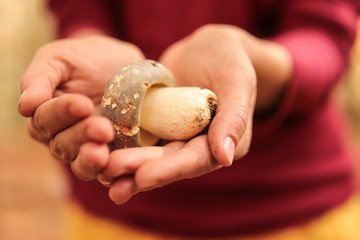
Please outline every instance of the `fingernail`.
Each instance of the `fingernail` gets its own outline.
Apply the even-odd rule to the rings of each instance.
[[[108,178],[101,174],[100,173],[97,177],[97,179],[101,184],[105,186],[110,187],[112,183],[112,180],[108,179]]]
[[[27,93],[27,89],[25,89],[22,93],[19,99],[18,104],[18,106],[21,102],[23,98],[26,94]]]
[[[232,164],[234,156],[235,148],[235,144],[233,140],[229,137],[226,137],[224,140],[224,148],[226,156],[228,160],[228,166],[230,166]]]

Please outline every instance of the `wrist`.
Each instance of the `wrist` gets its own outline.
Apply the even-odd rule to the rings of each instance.
[[[241,40],[250,60],[252,63],[257,76],[257,93],[256,112],[267,112],[271,109],[275,109],[286,87],[288,82],[291,78],[293,70],[292,58],[288,50],[282,45],[272,41],[257,38],[244,31],[241,31]]]

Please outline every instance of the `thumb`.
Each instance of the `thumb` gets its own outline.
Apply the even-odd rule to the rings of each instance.
[[[37,107],[46,101],[52,98],[56,88],[60,83],[60,82],[69,78],[70,73],[70,69],[67,63],[54,55],[55,50],[50,48],[53,46],[49,44],[38,51],[22,78],[20,85],[21,96],[19,100],[18,109],[19,113],[24,117],[28,117],[32,116]]]
[[[252,127],[252,120],[256,98],[256,78],[255,75],[244,81],[233,81],[233,84],[229,83],[223,84],[222,91],[217,93],[218,99],[218,104],[215,116],[210,126],[208,133],[209,142],[211,151],[215,159],[223,166],[229,166],[232,164],[235,154],[237,158],[242,157],[247,153],[251,143]]]

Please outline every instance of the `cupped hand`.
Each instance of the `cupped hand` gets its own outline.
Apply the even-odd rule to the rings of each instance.
[[[228,166],[232,164],[234,158],[239,159],[247,153],[250,145],[252,129],[252,118],[255,106],[256,92],[256,78],[254,69],[242,43],[241,34],[237,28],[220,25],[202,27],[184,39],[177,42],[168,48],[159,60],[172,71],[179,86],[195,86],[212,89],[218,97],[218,103],[216,115],[212,122],[207,135],[198,136],[187,142],[172,142],[162,147],[155,147],[133,148],[117,150],[111,153],[109,162],[103,172],[99,174],[99,180],[103,185],[110,186],[109,195],[112,200],[117,203],[124,203],[136,193],[164,186],[178,180],[197,177],[213,171],[223,166]]]
[[[140,50],[134,45],[101,35],[94,36],[84,36],[80,38],[69,38],[52,42],[39,49],[21,80],[21,98],[19,102],[19,113],[26,117],[30,117],[27,126],[28,133],[35,139],[48,145],[51,152],[55,157],[64,161],[70,162],[74,173],[82,179],[87,180],[96,178],[97,173],[107,164],[109,153],[107,145],[113,138],[113,126],[109,120],[99,116],[99,108],[105,85],[115,71],[127,64],[145,58]]]
[[[210,126],[208,133],[208,141],[210,145],[211,152],[215,159],[223,166],[228,166],[232,164],[234,158],[238,159],[242,157],[247,153],[250,146],[252,131],[252,120],[255,106],[257,91],[257,80],[254,68],[243,40],[245,32],[239,28],[226,25],[207,25],[200,28],[192,34],[184,39],[175,43],[162,54],[161,62],[171,70],[180,86],[195,86],[212,90],[218,96],[218,103],[215,116]]]
[[[127,201],[135,194],[164,186],[178,180],[197,177],[213,171],[221,167],[217,161],[212,156],[208,144],[207,135],[201,135],[187,142],[175,141],[162,146],[156,146],[136,148],[130,148],[113,151],[110,155],[109,161],[107,166],[98,176],[99,181],[105,186],[110,187],[109,192],[109,197],[116,203],[121,204]]]

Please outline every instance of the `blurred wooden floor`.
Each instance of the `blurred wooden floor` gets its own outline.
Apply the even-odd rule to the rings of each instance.
[[[15,134],[7,137],[2,136],[0,140],[0,236],[0,240],[60,240],[63,233],[62,218],[62,214],[63,204],[68,194],[67,184],[63,173],[57,162],[53,160],[45,147],[31,140],[23,134]]]
[[[0,133],[0,240],[56,240],[61,239],[62,229],[61,210],[67,190],[67,186],[59,167],[56,162],[51,159],[46,148],[27,137],[24,126],[25,121],[17,112],[17,103],[19,96],[19,81],[37,48],[53,38],[52,22],[45,10],[44,0],[0,0]]]

